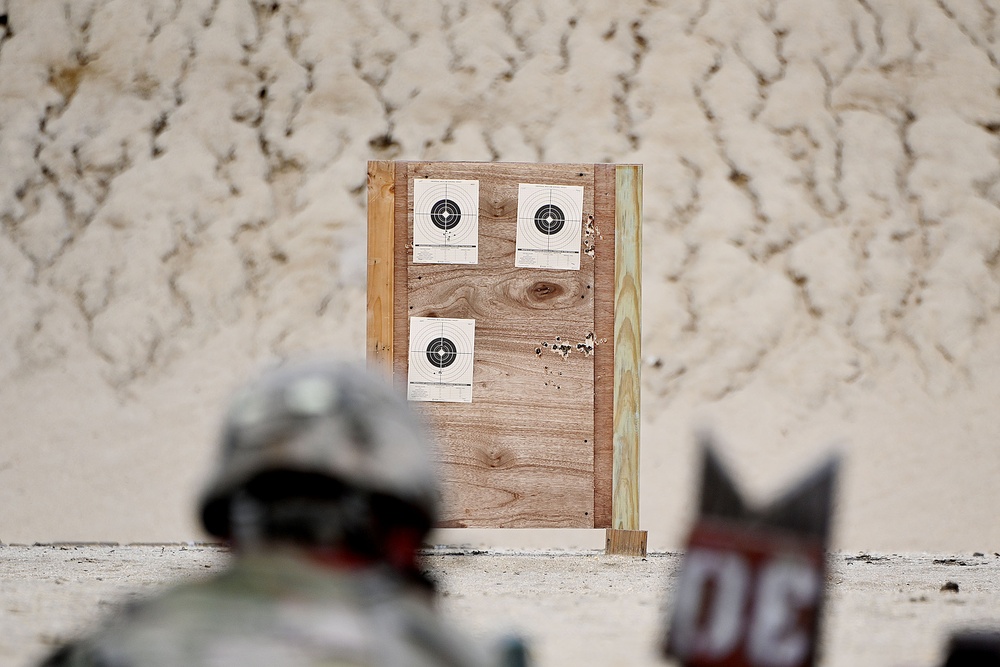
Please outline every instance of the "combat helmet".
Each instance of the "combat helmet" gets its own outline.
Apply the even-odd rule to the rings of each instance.
[[[345,533],[364,534],[374,521],[401,520],[402,515],[426,532],[436,519],[438,488],[432,447],[422,424],[403,399],[378,378],[356,365],[336,361],[308,359],[287,363],[264,373],[235,394],[223,425],[220,460],[201,502],[201,517],[207,532],[228,539],[242,520],[265,532],[286,531],[305,533],[305,540],[316,542],[341,539]]]

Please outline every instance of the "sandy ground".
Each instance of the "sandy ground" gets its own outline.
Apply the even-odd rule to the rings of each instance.
[[[440,582],[442,613],[474,635],[489,639],[512,631],[528,638],[536,665],[663,665],[654,650],[680,554],[663,552],[651,553],[646,559],[608,556],[596,551],[507,552],[441,548],[428,552],[426,562],[432,576]],[[944,643],[955,628],[1000,628],[1000,554],[836,554],[830,555],[830,581],[820,664],[826,667],[921,667],[941,664]],[[219,547],[202,545],[40,545],[0,546],[0,665],[30,665],[56,644],[84,630],[126,598],[148,595],[180,577],[203,577],[224,568],[229,554]],[[958,593],[940,590],[948,581],[958,584]]]

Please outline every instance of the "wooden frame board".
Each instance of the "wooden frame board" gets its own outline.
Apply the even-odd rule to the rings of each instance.
[[[552,527],[609,528],[608,552],[645,552],[645,533],[638,530],[638,456],[641,205],[641,166],[598,164],[372,162],[368,166],[368,319],[367,348],[369,361],[402,388],[407,384],[410,317],[444,317],[476,320],[473,403],[417,403],[433,428],[439,444],[444,482],[442,527]],[[580,270],[517,269],[514,264],[518,185],[583,185],[582,253]],[[421,178],[477,180],[479,185],[479,259],[477,265],[413,263],[413,182]]]

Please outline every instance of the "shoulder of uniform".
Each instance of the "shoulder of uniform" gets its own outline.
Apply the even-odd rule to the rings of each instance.
[[[77,643],[71,642],[61,646],[47,656],[39,665],[39,667],[66,667],[74,664],[72,660],[73,656],[77,649]]]
[[[39,664],[39,667],[133,667],[132,663],[121,660],[111,660],[102,654],[98,647],[88,640],[78,640],[64,644],[53,652]]]

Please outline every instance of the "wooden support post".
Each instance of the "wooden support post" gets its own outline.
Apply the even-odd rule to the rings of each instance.
[[[606,529],[606,554],[645,557],[647,554],[647,531],[641,530],[626,530]]]
[[[615,316],[614,429],[612,527],[606,531],[606,553],[613,554],[645,556],[647,532],[639,530],[639,459],[641,331],[641,232],[642,210],[642,167],[638,165],[620,165],[616,167],[615,284]]]
[[[367,291],[367,355],[369,367],[375,369],[391,382],[393,370],[393,331],[394,297],[393,285],[394,267],[395,163],[391,161],[369,161],[368,166],[368,240]]]

